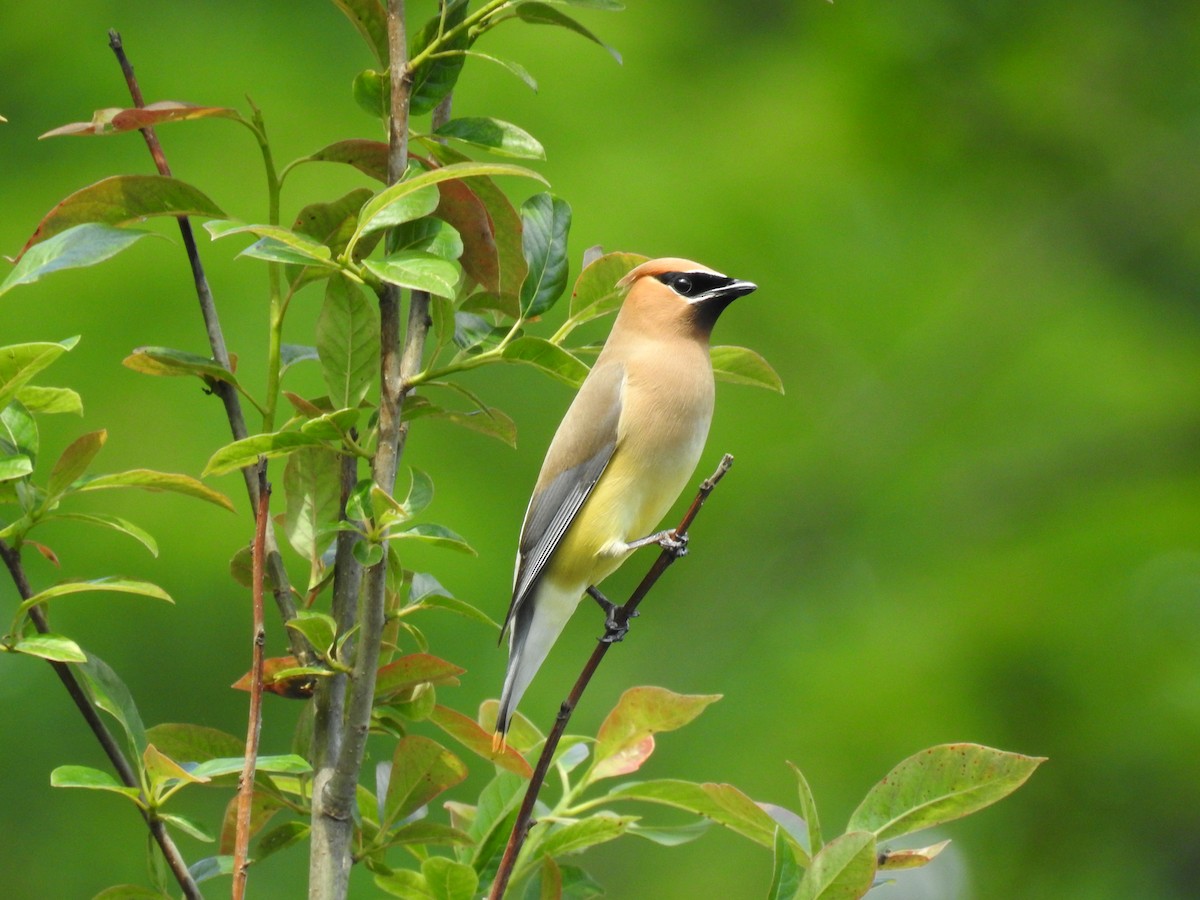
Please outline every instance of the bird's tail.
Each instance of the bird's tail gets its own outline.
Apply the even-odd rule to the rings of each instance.
[[[562,588],[544,577],[515,610],[509,637],[509,658],[497,715],[496,728],[493,743],[493,752],[503,751],[512,716],[518,703],[575,609],[583,593],[584,587]]]

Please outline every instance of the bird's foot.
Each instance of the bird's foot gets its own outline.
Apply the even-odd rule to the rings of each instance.
[[[594,586],[589,586],[587,592],[605,612],[605,634],[598,640],[603,643],[613,643],[620,642],[629,631],[628,618],[637,617],[638,613],[635,609],[630,615],[626,616],[621,607],[611,602]]]
[[[657,544],[665,551],[672,554],[677,559],[687,556],[688,551],[688,536],[686,533],[679,535],[673,530],[661,532],[658,538]]]

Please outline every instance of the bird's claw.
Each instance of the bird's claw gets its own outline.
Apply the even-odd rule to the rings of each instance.
[[[685,533],[681,535],[673,531],[669,531],[660,536],[658,543],[662,550],[672,554],[677,559],[687,556],[688,551],[688,535]]]

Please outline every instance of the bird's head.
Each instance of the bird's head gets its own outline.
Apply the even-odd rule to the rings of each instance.
[[[661,258],[647,261],[633,269],[617,285],[630,290],[624,305],[650,326],[681,330],[706,340],[721,312],[734,300],[754,291],[757,287],[754,283],[729,277],[697,263],[682,258]]]

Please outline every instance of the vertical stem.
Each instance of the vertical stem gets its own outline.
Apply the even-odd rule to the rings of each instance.
[[[268,262],[269,319],[267,377],[265,405],[266,411],[263,417],[263,431],[273,431],[279,395],[283,320],[285,310],[281,285],[281,263]],[[267,183],[268,203],[268,224],[280,225],[280,203],[281,187],[271,148],[266,136],[265,125],[261,110],[251,102],[253,118],[253,130],[261,151]]]
[[[263,688],[265,629],[263,607],[266,524],[269,518],[270,486],[266,479],[266,459],[258,465],[259,500],[256,512],[256,527],[252,553],[252,583],[253,633],[250,702],[244,765],[239,784],[235,837],[232,900],[243,900],[248,876],[248,849],[256,764],[261,728],[261,707]]]
[[[69,664],[54,661],[49,662],[108,758],[124,786],[142,790],[137,773],[124,754],[115,738],[101,719],[87,690]],[[189,871],[185,860],[167,831],[164,823],[145,809],[140,809],[153,838],[159,847],[186,900],[204,900]],[[4,561],[22,599],[27,600],[34,594],[23,569],[19,550],[0,540],[0,556]],[[47,619],[42,609],[36,606],[29,610],[29,616],[38,632],[44,634],[50,631]]]
[[[367,570],[358,612],[359,631],[346,708],[345,725],[333,770],[322,784],[314,783],[309,900],[344,900],[348,893],[355,795],[370,726],[381,637],[385,622],[387,554],[381,561]],[[403,444],[401,417],[403,397],[403,374],[414,358],[419,369],[428,321],[427,297],[424,305],[414,295],[403,352],[400,348],[400,296],[397,288],[388,284],[380,293],[381,386],[377,447],[372,463],[372,481],[390,494],[393,490]],[[408,162],[409,82],[403,0],[388,0],[387,16],[392,104],[389,120],[389,184],[401,180]],[[334,735],[326,735],[326,747],[333,745]],[[328,724],[333,710],[324,712]],[[339,551],[338,566],[345,559]]]

